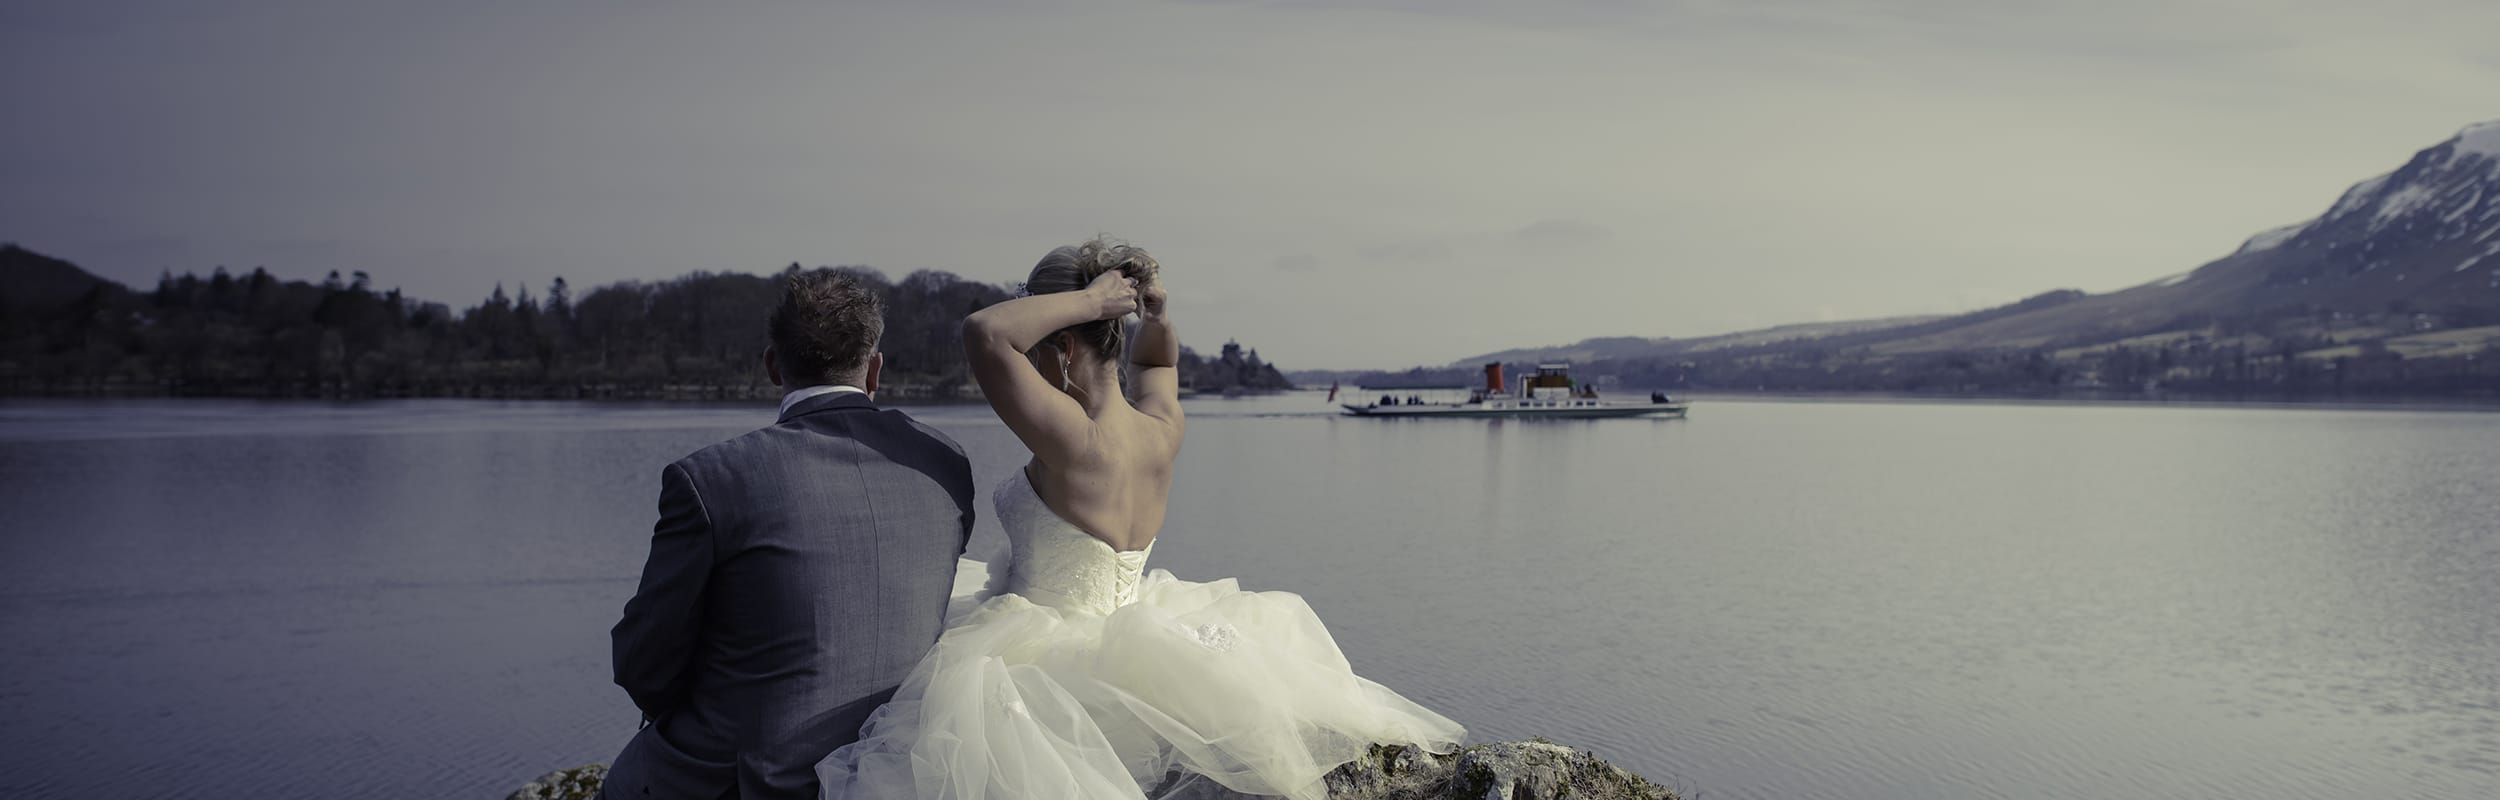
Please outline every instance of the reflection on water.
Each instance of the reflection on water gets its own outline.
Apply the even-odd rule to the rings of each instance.
[[[1192,402],[1191,439],[1157,566],[1305,593],[1364,671],[1498,739],[1545,734],[1713,797],[2484,797],[2500,779],[2500,416],[2400,411],[1724,402],[1703,404],[1688,421],[1495,422],[1338,419],[1314,396]],[[0,657],[0,796],[494,795],[550,767],[609,757],[634,726],[633,709],[607,681],[606,634],[638,568],[662,463],[763,422],[768,408],[527,403],[9,402],[0,406],[0,627],[11,646]],[[1016,443],[978,406],[920,410],[969,447],[986,488],[1017,465]]]

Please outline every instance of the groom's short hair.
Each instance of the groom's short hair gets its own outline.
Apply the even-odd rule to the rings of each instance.
[[[785,385],[792,388],[829,383],[858,384],[869,355],[875,350],[883,332],[884,301],[876,290],[834,269],[792,271],[785,276],[783,297],[769,319],[769,335]]]

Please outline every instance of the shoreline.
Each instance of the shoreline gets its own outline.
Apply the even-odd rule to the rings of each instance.
[[[1794,403],[1834,403],[2110,407],[2158,407],[2181,408],[2383,411],[2394,410],[2463,412],[2500,412],[2500,398],[2465,398],[2434,396],[2235,397],[2211,395],[2176,395],[2156,396],[2101,394],[2048,395],[1936,394],[1885,392],[1806,392],[1705,390],[1676,393],[1679,398],[1701,401],[1744,401]]]
[[[2376,411],[2429,411],[2453,413],[2500,413],[2500,398],[2457,398],[2412,396],[2307,398],[2291,397],[2239,398],[2194,395],[2154,397],[2087,395],[2038,396],[2032,395],[1936,394],[1884,392],[1759,392],[1712,390],[1673,392],[1679,398],[1705,404],[1726,402],[2001,406],[2016,407],[2120,407],[2220,409]],[[0,407],[22,403],[71,404],[90,402],[116,403],[213,401],[350,407],[386,403],[429,402],[499,404],[564,403],[635,408],[747,408],[776,401],[778,395],[707,396],[686,394],[585,396],[450,394],[347,396],[239,394],[180,394],[125,392],[51,393],[0,392]],[[977,395],[941,396],[880,390],[879,405],[904,408],[936,408],[984,405]],[[1185,393],[1185,400],[1236,400],[1325,393],[1325,388],[1298,387],[1291,389]],[[1640,395],[1650,390],[1617,388],[1606,394]],[[1312,416],[1336,416],[1333,405],[1326,412],[1315,407]]]
[[[2500,412],[2500,397],[2464,397],[2433,395],[2243,396],[2178,393],[2150,396],[2137,393],[2085,392],[2041,394],[1935,393],[1875,391],[1819,391],[1707,389],[1662,389],[1655,387],[1621,386],[1600,389],[1601,397],[1642,397],[1653,391],[1665,392],[1681,400],[1704,402],[1749,401],[1753,402],[2045,406],[2315,409],[2340,410],[2428,410],[2470,412]],[[1324,387],[1299,387],[1295,392],[1326,392]]]
[[[557,402],[697,406],[741,406],[753,403],[777,402],[785,391],[778,387],[766,387],[768,391],[739,387],[682,387],[651,391],[438,392],[358,394],[336,393],[272,393],[135,391],[117,387],[68,391],[0,390],[0,403],[29,400],[74,401],[208,400],[342,404],[436,400],[498,402]],[[983,405],[987,401],[976,391],[936,391],[924,386],[906,384],[879,387],[879,401],[884,405],[909,406]],[[1182,399],[1276,396],[1304,390],[1288,389],[1245,389],[1207,392],[1183,389]]]

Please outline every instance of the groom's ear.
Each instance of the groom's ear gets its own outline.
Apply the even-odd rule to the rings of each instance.
[[[881,352],[873,352],[867,357],[863,371],[863,384],[860,388],[873,398],[879,387],[883,359]]]
[[[768,345],[762,356],[766,372],[771,383],[777,387],[787,388],[780,371],[776,356],[776,351],[772,346]]]

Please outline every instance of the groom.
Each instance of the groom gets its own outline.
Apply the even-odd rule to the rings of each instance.
[[[815,765],[833,749],[855,740],[864,719],[888,698],[938,636],[958,557],[973,525],[973,488],[968,459],[953,440],[897,411],[878,409],[871,401],[881,369],[882,302],[873,290],[828,270],[791,274],[771,319],[764,367],[785,394],[777,424],[697,451],[662,470],[659,515],[638,589],[613,632],[615,681],[627,691],[648,722],[617,757],[602,791],[609,798],[816,798]]]

